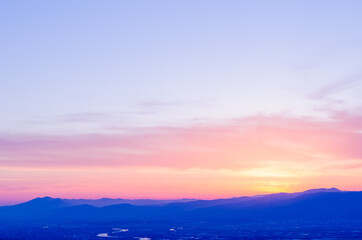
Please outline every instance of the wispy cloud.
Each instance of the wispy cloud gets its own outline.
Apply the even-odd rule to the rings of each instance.
[[[145,109],[154,108],[159,108],[176,107],[185,106],[189,107],[190,105],[197,106],[205,106],[210,105],[211,100],[199,100],[191,101],[193,100],[188,101],[184,100],[174,101],[165,101],[161,100],[151,99],[152,100],[143,101],[139,103],[138,102],[138,106]]]
[[[140,110],[127,111],[109,112],[93,112],[73,113],[63,114],[45,118],[39,118],[38,121],[52,123],[74,123],[95,122],[102,123],[106,122],[119,121],[123,119],[128,119],[132,117],[137,117],[147,115],[155,114],[158,112],[155,110],[149,110],[144,109]]]
[[[1,166],[34,167],[82,167],[143,166],[177,168],[234,169],[246,169],[268,165],[293,163],[298,166],[307,162],[315,162],[315,165],[336,161],[346,161],[350,159],[362,159],[362,150],[360,146],[362,139],[362,116],[340,112],[336,112],[328,120],[312,119],[300,117],[296,118],[278,115],[270,116],[257,116],[232,120],[223,123],[195,125],[184,127],[166,127],[133,128],[121,134],[91,134],[67,136],[57,135],[3,135],[0,139]]]
[[[330,112],[330,119],[295,117],[288,115],[258,115],[221,122],[212,122],[179,127],[171,127],[167,126],[130,128],[116,134],[41,135],[27,134],[7,135],[3,133],[0,137],[0,184],[8,187],[0,190],[9,194],[15,199],[53,194],[65,197],[159,197],[215,197],[278,191],[299,190],[311,187],[338,187],[348,189],[357,189],[362,179],[362,147],[362,115],[357,112]]]
[[[362,74],[357,74],[350,76],[330,84],[323,87],[319,89],[310,95],[311,98],[316,99],[323,99],[329,97],[334,94],[349,89],[353,88],[361,84],[362,82]]]

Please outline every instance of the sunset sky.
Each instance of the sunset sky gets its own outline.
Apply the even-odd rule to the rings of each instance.
[[[140,1],[85,1],[25,1],[2,1],[0,10],[0,205],[19,202],[42,196],[73,198],[197,198],[210,199],[278,192],[291,192],[323,187],[335,187],[345,190],[362,190],[362,1],[307,0],[303,1],[253,1],[230,0]]]

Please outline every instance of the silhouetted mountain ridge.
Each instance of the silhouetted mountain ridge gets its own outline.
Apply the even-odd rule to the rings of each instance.
[[[156,220],[161,219],[218,220],[245,221],[263,220],[298,219],[335,219],[339,218],[352,219],[362,219],[362,192],[352,191],[341,191],[335,188],[328,189],[313,189],[302,192],[294,193],[280,193],[247,197],[242,197],[225,199],[205,200],[198,200],[186,202],[176,202],[165,204],[136,205],[127,203],[117,204],[98,207],[83,203],[90,200],[72,200],[46,197],[34,199],[28,202],[12,206],[0,207],[0,218],[47,219],[60,220],[81,220],[106,221],[127,219]],[[113,199],[107,199],[108,202]]]
[[[173,199],[169,200],[157,199],[125,199],[119,198],[111,199],[113,198],[90,199],[70,199],[52,198],[48,196],[44,197],[40,197],[18,205],[28,204],[32,204],[36,203],[41,205],[42,204],[55,204],[56,202],[60,205],[65,206],[74,206],[81,205],[85,204],[97,207],[101,207],[106,206],[120,204],[130,204],[138,206],[149,205],[165,205],[170,203],[179,202],[185,202],[194,201],[197,199]]]

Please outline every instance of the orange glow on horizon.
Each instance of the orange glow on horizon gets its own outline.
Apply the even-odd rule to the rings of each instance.
[[[362,118],[358,116],[339,117],[331,121],[300,119],[279,116],[246,118],[222,125],[196,126],[181,128],[158,128],[146,130],[142,133],[121,135],[47,136],[12,137],[11,144],[0,146],[0,151],[3,157],[0,180],[0,194],[7,197],[1,201],[14,201],[42,196],[48,196],[72,198],[150,198],[157,199],[192,198],[213,199],[278,192],[292,192],[305,190],[310,188],[333,187],[349,190],[360,190],[362,178],[361,149],[362,136],[357,130],[362,128]]]

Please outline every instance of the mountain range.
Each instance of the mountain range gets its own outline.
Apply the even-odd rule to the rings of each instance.
[[[96,200],[78,199],[64,199],[47,197],[37,198],[27,202],[11,206],[0,207],[0,219],[63,220],[83,220],[100,221],[123,220],[163,220],[167,219],[174,220],[210,220],[247,221],[312,219],[326,220],[337,219],[355,219],[362,220],[362,192],[356,191],[341,191],[335,188],[325,189],[323,188],[294,193],[280,193],[247,197],[239,197],[226,199],[206,200],[183,199],[177,200],[137,200],[111,199],[105,198]]]

